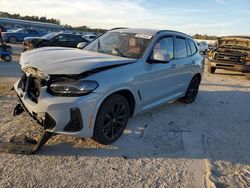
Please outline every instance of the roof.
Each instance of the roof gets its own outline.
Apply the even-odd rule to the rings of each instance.
[[[122,32],[133,33],[137,33],[149,35],[153,36],[161,32],[177,33],[187,36],[192,38],[192,37],[184,33],[178,31],[170,30],[163,30],[151,29],[135,28],[119,28],[117,29],[112,29],[111,32]]]
[[[157,32],[161,31],[159,30],[148,29],[136,28],[121,28],[123,29],[117,28],[119,29],[112,29],[111,32],[120,32],[135,33],[139,33],[148,35],[152,35],[152,36],[156,34],[157,34]]]

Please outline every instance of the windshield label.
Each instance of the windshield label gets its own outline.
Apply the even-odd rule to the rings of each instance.
[[[152,38],[152,36],[145,34],[136,34],[135,37],[137,38],[150,39]]]

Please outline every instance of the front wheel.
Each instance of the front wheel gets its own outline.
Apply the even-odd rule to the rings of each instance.
[[[194,76],[196,77],[193,77],[189,85],[185,95],[182,99],[181,97],[181,101],[187,104],[193,103],[195,100],[197,96],[199,88],[200,82],[201,81],[199,76]]]
[[[9,62],[13,59],[12,58],[10,55],[7,55],[2,57],[4,61]]]
[[[213,74],[215,73],[216,69],[216,67],[213,67],[208,65],[207,69],[208,73]]]
[[[130,111],[128,101],[122,96],[117,94],[113,94],[106,99],[101,106],[98,111],[95,124],[94,131],[93,139],[99,143],[106,145],[110,144],[116,141],[122,134],[125,128],[129,118]]]

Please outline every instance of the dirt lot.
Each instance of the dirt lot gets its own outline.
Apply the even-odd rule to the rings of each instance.
[[[82,139],[63,136],[55,136],[36,155],[28,156],[0,153],[0,187],[195,187],[199,188],[204,187],[250,187],[250,81],[245,80],[243,75],[219,70],[214,76],[205,73],[196,102],[189,105],[185,105],[179,102],[173,102],[156,109],[137,116],[130,120],[124,135],[115,143],[111,146],[102,146],[89,139]],[[13,77],[20,74],[18,65],[14,63],[0,63],[0,139],[8,139],[16,133],[22,133],[26,132],[30,135],[36,136],[41,131],[40,127],[31,121],[28,115],[24,114],[17,117],[12,117],[13,109],[17,103],[14,93],[7,91],[15,81]],[[13,69],[8,68],[13,65]]]

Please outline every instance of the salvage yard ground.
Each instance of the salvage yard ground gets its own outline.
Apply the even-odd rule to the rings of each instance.
[[[130,120],[123,136],[111,146],[103,146],[98,144],[90,139],[82,139],[59,135],[54,137],[35,155],[26,156],[0,153],[0,187],[196,187],[200,188],[205,187],[250,187],[250,81],[245,80],[244,75],[231,72],[219,71],[213,76],[205,72],[198,97],[195,103],[186,105],[176,101],[137,116]],[[28,115],[24,114],[17,117],[12,117],[14,107],[18,103],[14,93],[8,90],[17,79],[20,74],[20,69],[17,63],[18,55],[12,63],[0,63],[0,139],[8,139],[15,134],[25,133],[36,138],[42,129],[32,121]]]

